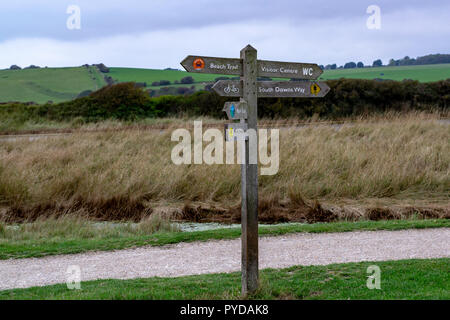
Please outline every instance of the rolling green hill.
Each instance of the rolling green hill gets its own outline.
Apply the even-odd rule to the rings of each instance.
[[[103,76],[96,67],[49,68],[18,70],[0,70],[0,102],[6,102],[11,101],[44,103],[48,101],[59,102],[75,98],[79,93],[85,90],[97,90],[106,84]],[[397,80],[410,79],[428,82],[442,80],[450,78],[450,64],[436,64],[428,65],[347,69],[325,70],[320,80],[344,78],[377,79],[375,78]],[[178,70],[164,70],[129,68],[110,68],[110,73],[106,74],[116,81],[121,82],[133,81],[138,82],[146,82],[148,87],[157,90],[160,86],[154,87],[150,86],[154,81],[167,80],[171,82],[171,86],[184,86],[189,87],[192,85],[174,84],[175,80],[180,81],[183,77],[192,76],[195,81],[194,85],[197,90],[204,88],[205,84],[211,83],[221,75],[189,73]]]
[[[350,78],[359,79],[373,79],[377,78],[395,80],[399,81],[407,79],[417,80],[421,82],[429,82],[443,80],[450,78],[450,64],[435,64],[433,65],[421,65],[388,67],[366,68],[343,69],[329,70],[325,70],[321,78],[325,80],[328,79]]]
[[[214,81],[215,78],[220,77],[220,75],[208,74],[192,73],[188,73],[184,71],[174,70],[141,69],[133,68],[110,68],[110,72],[109,74],[112,78],[121,82],[127,81],[146,82],[149,87],[152,82],[163,80],[168,80],[173,84],[175,80],[179,81],[183,78],[187,76],[192,76],[196,82],[209,82]]]
[[[35,69],[13,70],[0,70],[0,102],[6,102],[11,101],[45,103],[48,101],[59,102],[73,99],[81,92],[85,90],[98,90],[106,84],[100,72],[94,67],[70,67],[68,68],[47,68]]]
[[[325,70],[320,80],[345,78],[366,79],[387,79],[400,81],[404,79],[408,79],[417,80],[421,82],[428,82],[442,80],[450,78],[450,64],[437,64],[433,65],[402,66],[394,67],[361,68],[347,69]],[[139,69],[125,68],[111,68],[110,76],[119,81],[131,81],[146,82],[150,86],[152,82],[162,80],[168,80],[172,82],[180,79],[188,75],[192,76],[196,82],[210,82],[221,75],[208,74],[188,73],[183,71],[165,70]]]

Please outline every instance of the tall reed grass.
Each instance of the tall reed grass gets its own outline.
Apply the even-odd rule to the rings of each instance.
[[[5,210],[52,205],[67,207],[76,205],[102,203],[111,199],[126,199],[131,202],[165,202],[200,201],[234,205],[240,201],[240,165],[174,165],[171,160],[171,149],[176,143],[170,140],[172,129],[164,130],[133,130],[74,134],[37,140],[0,141],[0,206]],[[448,199],[450,194],[450,125],[432,116],[415,113],[407,115],[370,118],[337,126],[324,124],[303,127],[285,128],[280,131],[280,170],[275,176],[260,176],[259,183],[260,197],[322,199],[333,201],[340,199],[389,198],[420,199]]]

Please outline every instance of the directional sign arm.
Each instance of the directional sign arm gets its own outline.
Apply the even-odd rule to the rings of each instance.
[[[313,82],[306,81],[302,82],[292,81],[282,81],[278,82],[268,81],[258,82],[258,97],[264,98],[265,97],[294,97],[313,98],[317,98],[324,97],[328,93],[330,89],[328,85],[324,82],[319,82],[315,81]]]
[[[240,59],[222,58],[215,57],[197,56],[189,55],[180,63],[187,72],[206,73],[215,74],[232,75],[236,75],[240,76],[242,72],[242,62]]]
[[[313,80],[319,78],[323,71],[317,64],[307,63],[285,62],[261,60],[257,60],[257,75],[264,77],[287,78]],[[189,72],[216,74],[243,76],[243,70],[242,59],[225,58],[188,55],[181,63],[184,69]]]
[[[314,80],[318,78],[324,72],[317,64],[307,63],[282,62],[274,61],[258,60],[258,76],[274,77],[279,78],[286,78],[301,79]]]
[[[330,88],[325,82],[317,81],[309,82],[311,81],[304,81],[300,82],[296,81],[259,81],[257,84],[257,94],[259,98],[276,97],[290,97],[317,98],[324,97],[329,92]],[[231,97],[239,97],[242,93],[242,83],[239,81],[221,80],[216,82],[212,88],[215,92],[222,96]]]

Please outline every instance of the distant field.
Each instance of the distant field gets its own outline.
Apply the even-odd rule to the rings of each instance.
[[[443,80],[450,78],[450,64],[437,64],[433,65],[404,66],[394,67],[363,68],[348,69],[326,70],[320,79],[338,79],[342,77],[346,78],[363,79],[373,79],[377,78],[384,79],[396,80],[400,81],[406,79],[418,80],[421,82],[429,82]]]
[[[450,78],[450,64],[438,64],[434,65],[407,66],[393,67],[363,68],[346,69],[325,70],[321,78],[322,80],[343,78],[366,79],[373,79],[377,78],[395,80],[411,79],[426,82],[437,81]],[[221,75],[208,74],[187,73],[183,71],[165,70],[139,69],[125,68],[111,68],[110,76],[119,81],[131,81],[146,82],[150,86],[152,82],[162,80],[170,80],[172,83],[176,80],[180,80],[184,77],[189,75],[193,77],[196,82],[210,82]]]
[[[209,74],[189,73],[184,71],[170,70],[142,69],[131,68],[110,68],[110,72],[109,74],[112,78],[121,82],[130,81],[143,82],[147,82],[147,85],[150,86],[152,82],[163,80],[168,80],[173,84],[175,80],[179,81],[183,78],[187,76],[192,76],[196,82],[209,82],[214,81],[215,78],[220,77],[220,75]]]
[[[50,100],[56,103],[59,102],[73,99],[81,92],[85,90],[95,90],[99,89],[106,84],[102,76],[95,67],[91,67],[87,68],[83,67],[72,67],[68,68],[47,68],[19,70],[0,70],[0,102],[14,101],[27,102],[33,101],[37,103],[45,103]]]
[[[50,100],[56,103],[73,99],[81,92],[85,90],[97,90],[106,84],[101,73],[94,67],[71,67],[69,68],[49,68],[18,70],[0,70],[0,102],[6,102],[11,101],[44,103]],[[350,69],[326,70],[320,79],[325,80],[329,79],[348,78],[373,79],[378,78],[396,80],[411,79],[426,82],[442,80],[450,78],[450,64],[431,65]],[[189,87],[193,85],[174,84],[174,82],[188,76],[192,76],[195,81],[194,85],[197,90],[203,89],[206,84],[211,83],[221,75],[188,73],[184,71],[129,68],[110,68],[109,76],[120,83],[130,81],[147,83],[148,88],[160,89],[160,85],[152,88],[151,84],[156,81],[167,80],[171,82],[171,86],[182,86]]]

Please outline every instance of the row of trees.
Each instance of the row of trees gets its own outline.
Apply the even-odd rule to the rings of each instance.
[[[420,56],[416,58],[411,58],[406,56],[402,59],[394,60],[396,59],[390,59],[388,66],[399,66],[416,65],[439,64],[450,63],[450,54],[431,54],[424,56]],[[343,65],[338,67],[336,64],[329,64],[325,66],[320,65],[321,68],[327,70],[354,68],[363,68],[364,64],[361,62],[348,62]],[[373,60],[372,67],[379,67],[383,66],[382,59]]]
[[[397,111],[412,110],[433,110],[437,109],[446,110],[450,107],[450,79],[431,83],[421,83],[417,81],[382,81],[351,79],[328,80],[327,82],[331,89],[327,96],[321,99],[289,98],[266,98],[258,100],[258,116],[271,118],[310,117],[316,114],[325,118],[338,118],[393,110]],[[74,100],[57,104],[34,105],[22,104],[4,105],[0,107],[0,117],[20,113],[20,118],[36,121],[43,118],[59,121],[66,121],[75,118],[81,118],[85,121],[96,121],[111,118],[130,120],[147,117],[176,116],[180,114],[194,116],[208,116],[218,118],[226,117],[222,111],[224,103],[230,98],[222,97],[213,92],[205,91],[196,92],[190,95],[169,95],[153,98],[133,83],[121,83],[105,87],[100,90]]]
[[[191,76],[186,76],[179,81],[177,80],[174,81],[174,84],[192,84],[195,82],[193,77]],[[152,86],[167,86],[172,84],[171,81],[167,80],[162,80],[158,81],[152,82]]]
[[[360,61],[356,63],[352,61],[346,63],[342,66],[339,66],[339,67],[335,64],[329,64],[325,66],[321,65],[318,67],[320,67],[324,70],[346,69],[357,68],[363,68],[365,67],[364,63]],[[378,59],[374,61],[373,60],[372,67],[378,67],[382,66],[382,60],[380,59]]]
[[[418,57],[416,59],[406,56],[402,59],[397,60],[391,59],[390,60],[388,65],[391,66],[397,66],[416,65],[437,64],[450,63],[450,54],[433,54],[429,55]]]
[[[23,69],[19,66],[17,65],[13,65],[8,69],[13,70],[19,70]],[[24,69],[39,69],[40,67],[35,65],[31,65],[27,67],[22,68]]]
[[[196,92],[195,86],[187,87],[182,86],[184,87],[179,86],[181,87],[163,87],[157,90],[153,89],[150,89],[147,91],[150,97],[156,97],[168,95],[190,95]]]

